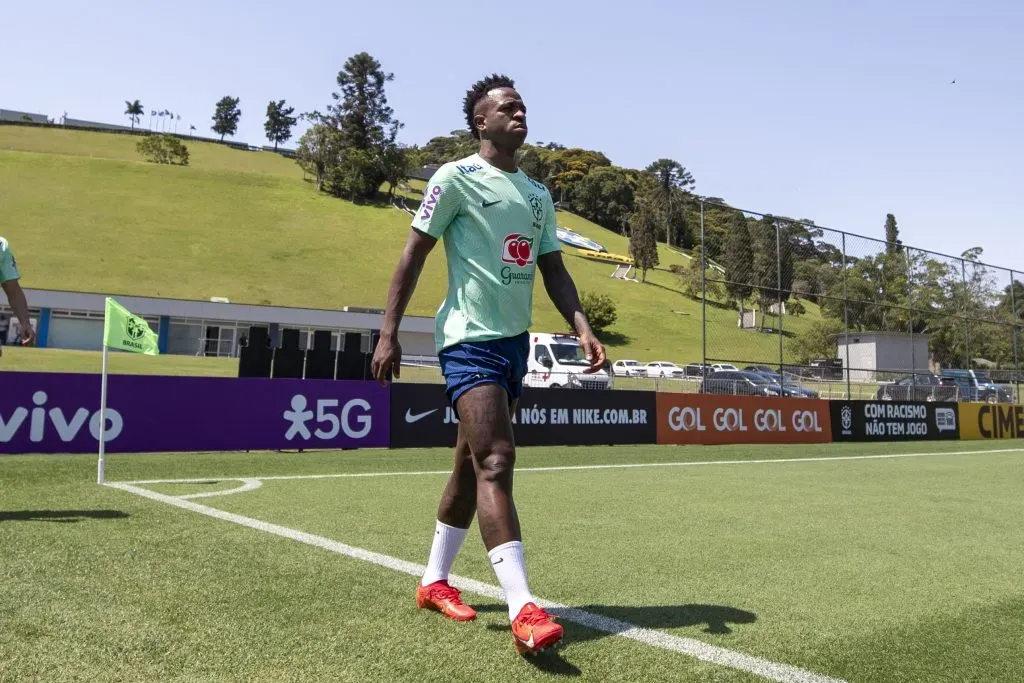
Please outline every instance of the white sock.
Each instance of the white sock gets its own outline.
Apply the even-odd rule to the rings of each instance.
[[[535,601],[527,585],[522,543],[518,541],[513,541],[493,548],[488,553],[493,569],[503,589],[508,606],[510,621],[514,619],[526,604]]]
[[[468,530],[449,526],[437,520],[426,571],[421,581],[421,585],[425,586],[437,581],[447,580],[456,556],[467,535]]]

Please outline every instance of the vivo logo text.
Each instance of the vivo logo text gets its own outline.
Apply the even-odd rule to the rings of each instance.
[[[32,397],[34,408],[17,407],[8,416],[0,415],[0,443],[9,443],[27,428],[30,443],[42,443],[51,429],[65,444],[73,441],[83,428],[87,427],[93,439],[99,441],[103,429],[104,440],[108,443],[117,438],[123,430],[123,419],[119,412],[109,407],[106,410],[106,420],[104,425],[99,411],[91,412],[86,408],[80,406],[69,416],[59,407],[47,409],[48,394],[43,391],[36,391]]]

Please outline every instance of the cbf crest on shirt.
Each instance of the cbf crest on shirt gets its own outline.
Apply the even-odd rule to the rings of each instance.
[[[481,341],[514,336],[527,330],[532,322],[532,299],[537,257],[560,249],[556,234],[555,210],[549,193],[545,187],[522,172],[509,173],[488,164],[477,153],[464,159],[443,165],[429,181],[421,204],[412,222],[412,228],[443,241],[448,264],[448,291],[436,317],[436,341],[437,351],[463,341]]]

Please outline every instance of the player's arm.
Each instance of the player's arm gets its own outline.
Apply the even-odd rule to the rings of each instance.
[[[435,238],[414,228],[410,233],[391,281],[379,342],[375,350],[371,365],[372,377],[385,384],[388,371],[393,369],[394,376],[400,378],[401,348],[398,338],[400,323],[415,290],[420,274],[428,256],[437,242]]]
[[[20,274],[17,269],[12,253],[5,243],[0,247],[0,284],[6,295],[11,308],[20,322],[22,345],[32,345],[35,340],[35,332],[30,323],[27,299],[19,283]]]
[[[547,294],[558,310],[579,336],[581,346],[590,365],[585,372],[596,372],[602,368],[606,360],[605,350],[594,334],[579,299],[578,291],[572,278],[565,266],[555,230],[555,214],[553,205],[549,202],[548,207],[548,218],[542,231],[537,266],[541,273]]]
[[[424,197],[412,222],[412,228],[391,281],[380,338],[371,363],[371,373],[380,383],[385,384],[389,370],[393,370],[394,376],[400,379],[401,349],[398,336],[401,320],[412,297],[420,274],[429,254],[459,211],[461,204],[461,195],[456,186],[451,168],[446,165],[437,171],[428,184]]]

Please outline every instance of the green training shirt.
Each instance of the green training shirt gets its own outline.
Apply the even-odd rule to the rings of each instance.
[[[560,250],[556,235],[555,209],[546,187],[521,171],[509,173],[488,164],[478,153],[464,159],[442,165],[428,183],[424,197],[412,223],[412,228],[443,241],[447,259],[448,291],[436,315],[435,340],[437,352],[460,342],[482,341],[511,337],[527,331],[532,322],[532,302],[537,256]]]
[[[6,239],[0,236],[0,283],[20,279],[20,275],[12,252]]]

